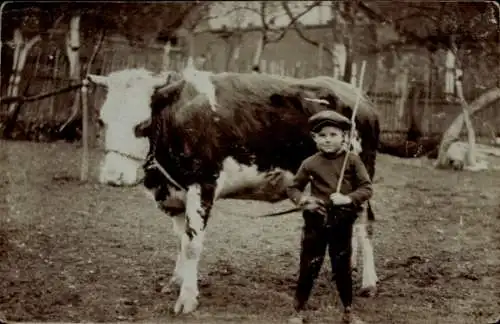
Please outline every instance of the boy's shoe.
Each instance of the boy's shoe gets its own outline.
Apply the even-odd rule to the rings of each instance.
[[[346,307],[343,314],[342,319],[342,323],[347,324],[351,324],[353,321],[353,317],[351,309],[351,307]]]

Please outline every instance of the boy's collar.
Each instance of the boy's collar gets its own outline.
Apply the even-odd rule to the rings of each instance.
[[[344,154],[346,150],[340,149],[335,152],[329,152],[319,151],[319,153],[323,156],[327,158],[335,158]]]

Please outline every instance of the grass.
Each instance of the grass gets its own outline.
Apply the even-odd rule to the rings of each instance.
[[[0,141],[0,192],[5,199],[0,200],[0,309],[10,321],[121,321],[185,323],[241,323],[285,322],[290,313],[297,269],[301,219],[298,214],[272,218],[257,218],[262,214],[282,208],[286,203],[274,205],[249,201],[225,200],[217,202],[209,226],[200,269],[200,307],[193,315],[173,318],[171,311],[178,292],[161,293],[162,286],[173,270],[178,243],[173,234],[170,220],[155,208],[139,188],[116,188],[99,185],[95,180],[79,183],[80,147],[65,143],[46,144],[25,142]],[[498,200],[500,193],[499,170],[477,173],[434,170],[426,160],[406,160],[380,155],[377,162],[374,207],[378,221],[375,228],[374,249],[379,278],[379,294],[373,299],[355,298],[355,312],[365,323],[465,323],[490,323],[500,315],[500,212]],[[339,318],[340,302],[328,282],[328,268],[324,267],[311,300],[312,305],[319,308],[312,313],[315,322],[335,321]],[[91,167],[94,180],[99,153],[93,151]]]

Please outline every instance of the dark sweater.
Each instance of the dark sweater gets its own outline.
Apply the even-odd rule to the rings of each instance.
[[[329,196],[336,191],[337,183],[340,176],[340,172],[344,161],[345,152],[329,154],[319,152],[304,160],[295,176],[293,184],[287,190],[288,197],[297,205],[300,200],[304,189],[308,183],[311,183],[311,195],[326,202],[330,200]],[[371,198],[373,193],[372,184],[366,169],[362,161],[357,155],[350,153],[340,191],[341,193],[350,197],[354,205],[358,207],[364,202]]]

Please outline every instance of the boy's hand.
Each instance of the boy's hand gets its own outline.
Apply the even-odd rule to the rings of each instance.
[[[334,205],[345,205],[350,204],[352,203],[352,199],[348,196],[340,193],[334,193],[330,195],[330,199]]]
[[[326,215],[326,209],[323,204],[323,203],[320,199],[314,198],[315,197],[304,195],[300,200],[298,204],[303,210],[307,210],[318,213],[324,215]]]
[[[306,206],[307,204],[311,202],[313,198],[312,197],[307,195],[303,195],[300,199],[298,203],[299,206],[302,207]]]

